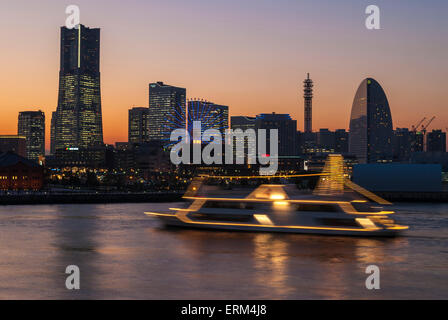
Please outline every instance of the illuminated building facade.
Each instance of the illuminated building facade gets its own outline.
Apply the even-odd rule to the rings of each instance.
[[[56,111],[53,111],[52,114],[50,127],[50,154],[53,155],[55,154],[55,145],[56,147],[55,140],[55,126],[57,114]]]
[[[228,106],[220,105],[216,104],[212,102],[200,100],[189,100],[188,103],[188,130],[191,138],[193,135],[193,125],[194,121],[201,121],[201,137],[205,130],[211,129],[215,129],[219,131],[223,137],[225,132],[229,127],[229,110]]]
[[[169,144],[171,132],[176,129],[181,128],[185,128],[186,110],[186,89],[165,84],[163,82],[149,83],[149,104],[148,127],[148,141],[163,141],[167,145]]]
[[[103,137],[100,84],[100,28],[90,28],[80,25],[78,29],[61,28],[60,68],[58,105],[54,125],[54,144],[52,148],[55,153],[57,149],[73,148],[84,148],[103,145]]]
[[[149,109],[144,107],[136,107],[129,110],[128,119],[128,142],[132,144],[133,143],[143,143],[149,141],[148,132],[148,121]]]
[[[45,116],[44,112],[40,111],[27,111],[25,112],[20,112],[18,119],[18,135],[26,137],[26,152],[28,160],[38,161],[40,156],[45,156]]]
[[[358,89],[355,96],[352,108],[350,122],[349,145],[349,152],[357,157],[359,163],[366,163],[389,162],[392,160],[392,140],[393,134],[392,119],[388,101],[384,91],[377,81],[371,78],[368,78],[363,80]]]
[[[3,153],[0,153],[0,190],[40,190],[43,186],[44,177],[43,176],[43,167],[42,167],[33,161],[27,159],[13,152],[7,152]]]

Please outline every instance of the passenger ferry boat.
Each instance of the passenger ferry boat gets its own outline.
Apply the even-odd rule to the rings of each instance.
[[[216,186],[207,187],[202,184],[207,177],[198,178],[193,181],[184,196],[187,201],[187,205],[181,208],[170,208],[170,212],[146,212],[147,215],[156,216],[167,225],[172,226],[228,230],[274,232],[361,236],[395,236],[409,227],[396,224],[390,217],[395,212],[384,210],[382,206],[390,203],[346,179],[344,175],[334,171],[321,176],[318,186],[313,194],[301,194],[294,184],[262,184],[248,194],[244,189],[238,190],[226,190],[225,193]],[[347,187],[352,190],[346,192]]]

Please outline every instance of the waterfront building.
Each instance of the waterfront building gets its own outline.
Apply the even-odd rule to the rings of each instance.
[[[366,78],[361,83],[356,93],[353,103],[350,121],[349,146],[349,152],[358,158],[359,163],[367,163],[390,162],[393,156],[392,149],[392,140],[393,134],[392,123],[392,119],[388,101],[385,92],[377,81],[371,78]]]
[[[421,164],[440,164],[442,167],[443,172],[448,172],[448,152],[414,152],[416,153],[412,153],[410,159],[410,163]]]
[[[54,142],[53,153],[59,149],[72,148],[88,148],[103,145],[103,137],[100,80],[100,28],[87,28],[81,24],[78,28],[69,29],[61,26],[60,67],[58,104],[54,121]]]
[[[0,135],[0,153],[2,153],[10,151],[22,157],[26,157],[26,138],[25,136],[13,135]]]
[[[48,157],[46,160],[46,166],[53,168],[71,168],[75,167],[80,168],[105,169],[109,169],[113,167],[113,148],[110,146],[103,145],[99,146],[86,148],[79,148],[75,147],[73,148],[57,149],[54,157]]]
[[[446,152],[446,133],[441,130],[432,130],[432,132],[427,133],[427,137],[426,146],[428,152]]]
[[[45,156],[45,116],[44,112],[40,111],[30,111],[20,112],[18,118],[18,135],[26,137],[26,154],[28,159],[37,162],[39,161],[39,157]]]
[[[128,142],[132,144],[133,143],[141,143],[148,142],[149,139],[148,134],[149,130],[148,125],[148,121],[149,109],[144,107],[135,107],[130,109],[128,113]]]
[[[40,190],[43,186],[43,167],[39,165],[35,162],[27,159],[11,151],[0,154],[0,190]]]
[[[185,128],[187,116],[186,115],[186,89],[165,84],[163,82],[149,83],[149,104],[148,127],[148,141],[163,141],[164,145],[166,146],[170,145],[170,135],[173,130],[181,128]]]

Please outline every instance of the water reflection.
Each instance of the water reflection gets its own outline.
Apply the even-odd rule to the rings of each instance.
[[[98,235],[100,217],[92,213],[91,211],[101,213],[100,207],[83,205],[75,206],[69,206],[59,205],[54,207],[56,214],[55,213],[54,237],[51,242],[56,252],[52,266],[51,273],[53,281],[53,290],[63,297],[72,297],[81,296],[86,298],[94,296],[95,288],[99,288],[101,284],[97,282],[97,277],[101,272],[101,264],[97,263],[97,243],[96,238]],[[81,278],[81,286],[90,289],[86,296],[86,290],[80,291],[70,291],[65,288],[65,280],[68,275],[64,273],[68,265],[75,265],[80,268]],[[87,208],[90,210],[83,210]]]
[[[254,248],[253,252],[254,272],[255,279],[260,286],[268,286],[274,291],[276,296],[282,297],[294,291],[294,288],[289,286],[287,281],[288,275],[288,249],[289,243],[285,241],[285,237],[275,237],[275,235],[264,233],[260,233],[253,236]]]
[[[441,207],[438,214],[429,216],[424,209],[403,218],[412,228],[409,236],[392,239],[359,238],[286,234],[255,233],[178,229],[167,229],[161,226],[158,220],[149,219],[142,213],[149,208],[147,204],[110,205],[0,207],[0,299],[66,299],[89,298],[178,299],[324,299],[348,298],[352,299],[383,298],[446,298],[448,291],[446,284],[448,265],[446,241],[448,207]],[[380,265],[382,289],[373,293],[365,288],[365,268],[370,264]],[[81,291],[68,291],[65,287],[65,267],[71,264],[77,264],[81,270]],[[154,204],[154,210],[163,210],[163,204]]]

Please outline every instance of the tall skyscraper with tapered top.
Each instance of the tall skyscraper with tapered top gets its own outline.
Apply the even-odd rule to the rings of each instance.
[[[313,82],[310,78],[309,73],[307,75],[307,79],[304,80],[304,132],[307,133],[311,133],[312,131],[312,109],[313,87]]]
[[[350,120],[349,145],[349,152],[357,157],[358,163],[382,163],[392,161],[393,155],[392,147],[393,127],[391,113],[387,97],[381,85],[374,78],[366,78],[361,83],[357,91],[353,102]]]
[[[103,138],[100,81],[100,28],[91,29],[80,24],[78,28],[69,29],[65,27],[61,28],[60,66],[58,103],[54,125],[54,150],[77,147],[84,148],[101,145],[103,144]]]

